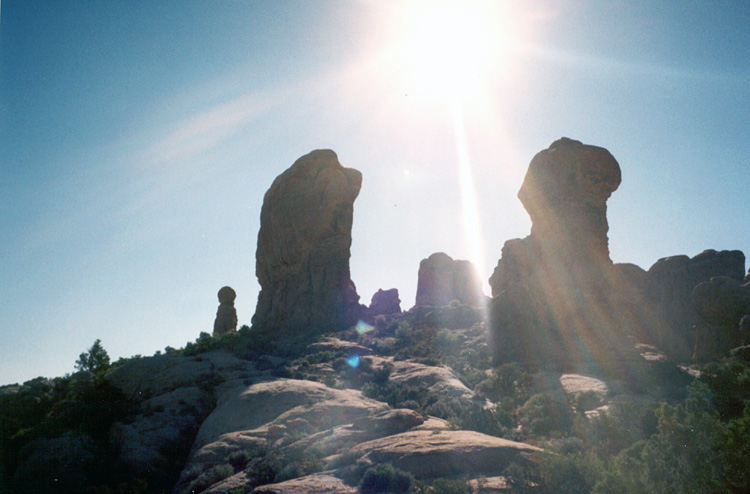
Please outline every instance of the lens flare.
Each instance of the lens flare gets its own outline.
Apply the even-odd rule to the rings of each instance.
[[[356,331],[361,335],[373,330],[375,328],[374,327],[361,320],[359,320],[355,326]]]

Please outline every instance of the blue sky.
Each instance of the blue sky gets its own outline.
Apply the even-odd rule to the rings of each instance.
[[[528,235],[531,222],[515,196],[532,156],[562,135],[608,148],[620,163],[624,181],[609,201],[610,249],[614,262],[634,262],[647,270],[658,258],[678,254],[694,255],[708,248],[750,250],[747,192],[750,188],[750,10],[748,2],[612,2],[572,1],[460,3],[477,9],[490,32],[479,48],[463,42],[472,36],[438,26],[445,35],[428,46],[462,46],[458,55],[422,53],[440,60],[436,72],[410,73],[421,65],[403,51],[437,2],[355,1],[71,1],[5,0],[0,6],[0,304],[0,384],[72,372],[76,358],[98,338],[114,359],[180,346],[211,329],[221,285],[235,287],[240,324],[250,323],[258,293],[254,255],[263,195],[275,177],[302,155],[316,148],[335,149],[342,164],[364,173],[363,188],[355,204],[351,270],[363,304],[380,288],[398,287],[405,310],[413,306],[419,261],[437,251],[475,260],[484,279],[489,277],[505,240]],[[437,82],[471,71],[472,81],[449,94]],[[451,66],[482,53],[477,72]]]

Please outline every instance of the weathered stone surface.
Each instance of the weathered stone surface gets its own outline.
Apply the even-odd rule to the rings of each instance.
[[[355,494],[358,492],[357,488],[346,485],[342,480],[330,475],[322,474],[314,474],[283,482],[262,486],[257,488],[252,491],[253,494],[299,494],[303,493],[312,494]]]
[[[621,173],[619,165],[613,156],[604,148],[584,144],[565,138],[554,142],[547,150],[540,152],[532,159],[518,196],[532,220],[531,236],[542,242],[545,250],[556,253],[564,264],[576,263],[581,259],[587,264],[609,261],[609,255],[607,234],[606,201],[621,183]]]
[[[283,424],[293,419],[304,418],[312,426],[312,430],[324,430],[337,425],[349,423],[355,419],[385,409],[385,404],[364,397],[359,391],[334,389],[317,382],[289,379],[278,379],[273,381],[254,384],[248,387],[239,387],[225,394],[220,400],[216,408],[203,423],[195,441],[195,447],[200,448],[217,440],[224,434],[238,431],[267,430],[267,426],[273,422]]]
[[[475,400],[479,400],[471,390],[459,380],[457,376],[450,368],[442,366],[429,366],[409,361],[392,361],[393,368],[390,376],[390,380],[395,383],[422,388],[441,395],[470,401]]]
[[[224,389],[255,375],[254,364],[222,352],[210,352],[197,357],[187,357],[179,355],[165,355],[131,360],[107,374],[106,379],[124,393],[138,408],[137,412],[125,422],[115,422],[109,432],[109,445],[118,455],[118,466],[137,478],[148,479],[152,486],[171,486],[181,466],[178,462],[187,457],[201,422],[211,411],[215,404],[215,396],[222,394]],[[225,384],[216,386],[222,380]]]
[[[197,430],[197,425],[210,411],[211,399],[205,392],[194,386],[181,388],[146,400],[140,404],[139,413],[134,419],[125,423],[117,422],[111,427],[109,440],[114,449],[119,451],[119,460],[135,474],[147,472],[153,474],[157,465],[168,463],[163,451],[189,450],[191,444],[190,440]]]
[[[180,355],[163,355],[140,359],[133,359],[109,372],[106,377],[109,382],[120,389],[129,399],[142,400],[167,393],[181,387],[190,387],[202,379],[210,377],[213,373],[210,362]]]
[[[334,151],[316,150],[300,158],[287,170],[276,178],[264,197],[256,256],[256,274],[261,287],[255,314],[252,319],[253,327],[263,331],[303,333],[344,330],[359,319],[361,308],[354,284],[351,280],[349,265],[354,201],[359,193],[362,177],[357,170],[342,167]]]
[[[627,340],[628,328],[640,326],[627,322],[630,307],[622,304],[612,287],[631,286],[640,273],[633,267],[614,267],[609,255],[607,232],[606,201],[620,183],[620,169],[618,163],[606,149],[563,138],[534,156],[518,195],[532,220],[531,234],[527,238],[508,240],[502,250],[502,256],[490,280],[493,298],[489,310],[495,356],[500,361],[520,361],[528,364],[565,368],[596,359],[616,368],[632,349]]]
[[[695,351],[695,335],[692,329],[697,322],[693,306],[692,293],[696,286],[715,277],[727,277],[742,282],[745,269],[745,255],[740,251],[723,251],[707,250],[691,258],[685,255],[674,256],[660,259],[648,270],[648,304],[645,308],[650,311],[654,320],[652,341],[670,356],[678,360],[686,360],[691,358]]]
[[[586,392],[592,392],[603,397],[607,395],[609,391],[607,384],[603,381],[597,378],[575,374],[562,374],[559,379],[561,385],[567,395],[574,397]]]
[[[179,388],[188,388],[202,382],[207,382],[219,376],[224,381],[231,384],[233,380],[246,378],[256,372],[254,364],[223,352],[218,351],[204,354],[199,357],[190,357],[177,354],[173,355],[162,355],[145,358],[133,359],[109,372],[106,376],[107,381],[121,390],[129,399],[141,401],[173,391]]]
[[[750,283],[742,285],[736,279],[720,276],[698,284],[692,292],[693,307],[697,315],[695,327],[695,346],[693,358],[697,360],[705,360],[711,358],[721,358],[727,356],[731,349],[744,344],[741,329],[741,322],[743,316],[750,315]]]
[[[408,472],[418,478],[442,477],[457,474],[469,474],[498,475],[511,461],[523,466],[530,463],[530,455],[542,450],[528,444],[511,441],[471,431],[411,431],[355,445],[351,450],[353,455],[362,454],[361,462],[365,464],[391,463],[394,467]]]
[[[385,290],[380,289],[373,295],[369,309],[371,318],[378,315],[388,315],[400,313],[401,311],[399,294],[397,288],[391,288],[393,289]]]
[[[193,450],[174,490],[175,493],[188,493],[196,472],[206,472],[218,465],[225,463],[230,454],[260,448],[266,451],[275,450],[283,454],[284,449],[302,433],[311,435],[350,423],[360,418],[381,412],[388,408],[386,404],[364,397],[360,391],[350,389],[344,390],[330,388],[318,382],[288,379],[279,379],[248,386],[239,386],[224,392],[214,410],[203,422],[193,444]],[[232,486],[243,479],[236,476],[232,480]]]
[[[418,274],[418,282],[416,300],[416,306],[448,306],[453,300],[457,300],[461,303],[474,306],[479,306],[484,304],[485,297],[482,291],[481,281],[475,268],[470,261],[460,260],[454,260],[445,253],[435,253],[420,262]]]
[[[214,323],[213,336],[216,337],[236,331],[238,320],[236,310],[234,306],[234,302],[236,298],[236,293],[230,286],[225,286],[220,289],[218,293],[218,298],[220,303]]]
[[[374,415],[361,418],[353,421],[352,426],[357,429],[364,430],[385,435],[390,435],[400,433],[421,425],[425,422],[425,418],[420,414],[412,410],[406,409],[394,409],[381,412]]]

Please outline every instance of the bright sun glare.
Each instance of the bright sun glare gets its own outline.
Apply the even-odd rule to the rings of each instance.
[[[451,103],[464,98],[480,91],[483,80],[507,62],[507,52],[509,36],[507,13],[501,10],[502,3],[497,1],[466,1],[420,2],[411,4],[404,16],[404,40],[402,46],[402,55],[408,86],[429,96],[444,99]]]

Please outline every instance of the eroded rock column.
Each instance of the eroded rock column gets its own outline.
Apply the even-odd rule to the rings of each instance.
[[[350,277],[349,265],[354,202],[360,191],[362,176],[358,170],[343,167],[332,150],[316,150],[300,158],[287,170],[276,178],[264,197],[256,256],[256,274],[261,287],[255,314],[252,319],[253,327],[263,331],[304,333],[342,330],[357,322],[361,309],[355,286]]]

